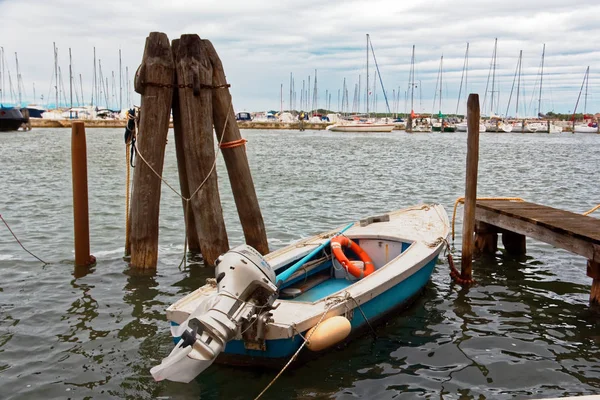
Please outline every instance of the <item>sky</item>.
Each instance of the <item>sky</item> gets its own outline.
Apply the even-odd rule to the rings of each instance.
[[[351,0],[260,1],[244,0],[161,1],[155,0],[140,1],[1,0],[0,46],[4,49],[5,67],[2,85],[5,103],[11,103],[9,71],[13,82],[13,102],[18,97],[15,51],[18,55],[19,71],[23,82],[22,101],[43,104],[54,98],[54,42],[57,46],[62,85],[69,103],[69,47],[71,51],[76,96],[89,105],[91,99],[95,50],[109,88],[99,105],[119,108],[119,49],[122,53],[123,83],[122,105],[127,107],[127,66],[131,82],[141,60],[146,36],[152,31],[165,32],[171,40],[185,33],[197,33],[201,38],[211,40],[222,60],[229,81],[236,112],[290,109],[290,73],[294,79],[296,109],[300,109],[303,79],[306,91],[311,78],[310,97],[312,104],[315,70],[317,74],[318,107],[326,107],[326,93],[331,95],[331,109],[338,110],[338,94],[346,78],[349,109],[353,110],[355,86],[361,76],[361,112],[365,112],[366,38],[369,34],[391,111],[404,112],[411,107],[409,77],[412,46],[415,45],[415,83],[413,107],[416,112],[439,112],[438,72],[443,54],[441,111],[445,113],[465,112],[466,100],[464,81],[461,89],[466,46],[469,42],[467,92],[479,93],[483,113],[506,114],[520,49],[523,53],[518,116],[536,115],[538,110],[539,85],[542,48],[546,45],[541,102],[541,111],[573,112],[586,70],[590,66],[587,112],[600,111],[600,50],[597,45],[600,29],[595,17],[600,14],[600,3],[596,0],[505,0],[501,1],[431,0],[414,1],[382,0],[357,1]],[[369,55],[369,86],[377,101],[374,108],[381,113],[387,109],[380,83],[373,92],[373,54]],[[494,110],[490,106],[492,81],[488,81],[495,37],[498,41],[494,90]],[[517,114],[515,86],[508,115]],[[130,94],[130,103],[139,104],[139,94]],[[583,111],[585,97],[582,93],[578,111]],[[399,91],[400,101],[392,100]]]

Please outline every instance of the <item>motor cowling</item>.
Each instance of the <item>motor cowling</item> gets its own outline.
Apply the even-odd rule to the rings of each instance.
[[[225,344],[236,336],[244,322],[256,320],[260,317],[259,313],[264,313],[272,304],[277,294],[276,275],[268,263],[253,247],[242,245],[234,248],[219,257],[216,262],[217,266],[215,272],[217,284],[217,293],[213,297],[205,299],[182,325],[186,327],[181,339],[167,358],[163,359],[161,364],[150,370],[156,380],[166,379],[179,382],[188,382],[211,365],[218,355],[223,351]]]

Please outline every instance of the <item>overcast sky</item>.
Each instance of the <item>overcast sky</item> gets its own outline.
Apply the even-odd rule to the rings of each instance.
[[[81,73],[85,103],[90,103],[93,72],[93,47],[101,61],[103,75],[108,78],[112,93],[112,71],[116,74],[116,88],[118,100],[118,50],[122,51],[123,71],[128,65],[131,78],[141,59],[145,39],[150,31],[163,31],[173,40],[184,33],[195,33],[213,42],[223,61],[231,88],[235,110],[278,110],[280,106],[280,85],[283,84],[283,108],[288,109],[290,72],[294,74],[297,104],[299,109],[302,84],[311,74],[311,92],[314,81],[314,69],[318,70],[319,107],[325,106],[325,92],[331,93],[331,108],[338,108],[338,91],[346,77],[351,109],[355,85],[362,73],[361,111],[364,111],[364,90],[366,59],[366,33],[370,34],[382,79],[392,108],[392,92],[400,90],[399,112],[405,111],[405,91],[410,92],[408,83],[412,44],[416,46],[416,71],[415,112],[437,112],[439,107],[433,101],[441,55],[444,54],[442,96],[442,112],[452,113],[456,110],[466,45],[470,43],[469,58],[468,91],[479,93],[483,102],[494,42],[498,38],[496,81],[500,104],[494,111],[505,114],[520,49],[523,50],[522,85],[519,115],[537,113],[539,74],[542,46],[546,45],[541,111],[569,112],[574,109],[586,68],[590,66],[587,112],[600,111],[599,79],[600,53],[598,49],[600,4],[597,0],[504,0],[500,1],[434,0],[415,1],[381,0],[360,1],[344,0],[269,1],[207,0],[133,1],[1,0],[0,42],[6,57],[5,102],[10,102],[9,69],[16,90],[16,51],[25,91],[24,101],[33,101],[33,86],[35,82],[37,103],[54,96],[50,90],[53,71],[53,41],[58,48],[63,85],[69,97],[69,47],[73,56],[73,66],[78,88]],[[379,111],[384,111],[385,105],[380,85],[376,89]],[[370,61],[370,87],[374,76],[372,55]],[[514,115],[516,92],[509,113]],[[583,94],[578,110],[583,111]],[[139,96],[133,95],[134,102],[139,104]],[[485,108],[489,111],[489,92]],[[458,111],[464,112],[464,101]]]

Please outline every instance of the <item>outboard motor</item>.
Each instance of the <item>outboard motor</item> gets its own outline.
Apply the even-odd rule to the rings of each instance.
[[[224,348],[226,343],[237,335],[242,325],[246,325],[250,322],[264,321],[265,310],[270,309],[277,295],[276,276],[268,262],[253,247],[241,245],[220,256],[216,261],[217,266],[215,271],[217,284],[217,294],[201,303],[182,325],[187,327],[180,340],[170,354],[162,360],[161,364],[152,368],[150,372],[157,381],[165,379],[178,382],[188,383],[211,365]]]

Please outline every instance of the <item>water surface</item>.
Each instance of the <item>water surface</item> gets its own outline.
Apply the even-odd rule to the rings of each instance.
[[[169,304],[203,284],[214,272],[192,257],[185,268],[178,268],[183,253],[182,205],[177,196],[164,186],[161,201],[159,264],[157,274],[145,275],[129,270],[123,259],[125,185],[125,153],[121,129],[88,129],[91,248],[99,263],[87,273],[73,270],[72,200],[69,129],[37,129],[29,133],[0,133],[0,212],[28,248],[50,264],[44,266],[22,250],[0,224],[0,398],[95,398],[244,399],[256,396],[278,371],[214,366],[191,384],[154,383],[148,370],[172,349],[164,311]],[[407,399],[416,397],[493,399],[528,398],[600,393],[600,323],[587,307],[591,280],[585,276],[585,259],[528,239],[528,255],[517,259],[501,253],[474,262],[475,287],[464,290],[450,282],[447,262],[440,262],[423,296],[411,307],[377,328],[378,340],[366,335],[309,363],[286,372],[263,398]],[[451,215],[453,203],[464,191],[466,134],[353,134],[307,131],[245,131],[249,160],[272,249],[364,216],[422,203],[441,202]],[[600,135],[482,134],[478,196],[513,196],[581,213],[600,202]],[[243,237],[221,156],[217,166],[223,207],[231,245],[242,243]],[[166,148],[165,179],[178,185],[172,133]]]

